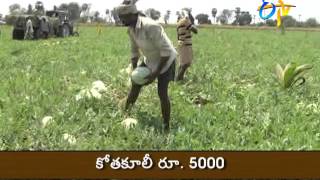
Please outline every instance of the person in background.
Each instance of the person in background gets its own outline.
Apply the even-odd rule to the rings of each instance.
[[[24,38],[25,40],[29,40],[33,39],[34,35],[33,22],[32,24],[31,17],[29,16],[25,19],[27,20],[26,25],[26,30]]]
[[[179,67],[178,74],[176,78],[176,81],[182,81],[184,78],[185,73],[187,69],[191,66],[193,59],[192,38],[192,33],[193,33],[197,34],[198,32],[197,28],[194,26],[190,19],[190,18],[194,19],[193,18],[191,14],[190,12],[181,12],[182,16],[183,16],[179,21],[177,25],[178,48],[179,56]]]
[[[141,14],[137,9],[135,4],[137,0],[125,0],[120,6],[116,8],[120,19],[124,25],[128,27],[128,32],[131,44],[131,59],[133,70],[138,66],[137,64],[139,57],[143,54],[145,57],[143,62],[140,66],[148,67],[151,71],[151,74],[147,77],[148,81],[144,86],[150,84],[157,78],[158,80],[158,94],[160,99],[162,114],[164,122],[164,130],[168,133],[171,110],[171,106],[168,92],[169,82],[174,81],[175,73],[175,65],[177,53],[172,43],[166,34],[162,26],[151,19]],[[143,87],[132,82],[132,86],[128,96],[125,109],[128,110],[136,101],[140,93],[141,88]]]
[[[47,39],[48,39],[49,33],[50,28],[49,23],[46,17],[41,17],[40,27],[42,38]]]

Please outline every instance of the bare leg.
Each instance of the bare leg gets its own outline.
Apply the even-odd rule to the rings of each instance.
[[[128,110],[130,106],[134,105],[134,104],[136,101],[140,93],[142,86],[134,84],[132,84],[132,86],[128,96],[125,108],[125,110]]]
[[[178,74],[176,80],[176,81],[180,81],[184,79],[184,76],[186,71],[190,66],[190,64],[187,64],[183,65],[182,66],[180,65],[178,72]]]
[[[171,109],[170,100],[168,94],[168,89],[169,81],[166,79],[159,78],[158,81],[158,94],[160,99],[161,105],[161,109],[164,122],[164,127],[165,131],[168,131],[169,129],[169,125]]]

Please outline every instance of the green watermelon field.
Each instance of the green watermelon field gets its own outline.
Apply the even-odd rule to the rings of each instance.
[[[194,63],[187,74],[186,80],[182,83],[171,83],[169,89],[172,106],[170,134],[162,131],[162,119],[156,83],[144,88],[136,104],[130,113],[123,111],[124,102],[129,89],[129,76],[126,70],[130,62],[130,43],[124,27],[103,27],[102,34],[98,34],[95,27],[80,27],[80,37],[58,38],[35,41],[14,41],[11,37],[12,26],[1,26],[0,47],[0,150],[177,150],[320,150],[320,32],[287,31],[285,35],[275,30],[260,30],[200,28],[198,35],[193,37]],[[277,64],[285,65],[291,62],[299,64],[310,64],[314,67],[304,75],[306,84],[285,89],[279,84],[274,72]],[[90,89],[97,80],[105,86],[103,92],[95,95]],[[165,29],[173,43],[177,46],[176,29],[171,26]],[[127,129],[122,123],[125,118],[133,118],[137,120],[137,124]]]

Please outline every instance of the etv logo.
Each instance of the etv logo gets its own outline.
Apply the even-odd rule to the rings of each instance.
[[[265,0],[262,0],[263,4],[262,5],[258,7],[259,14],[261,18],[265,20],[269,19],[275,14],[277,6],[278,7],[282,7],[278,9],[277,14],[277,26],[280,27],[281,23],[281,16],[286,16],[288,15],[291,8],[292,7],[296,7],[296,6],[288,4],[284,4],[283,0],[279,0],[277,4],[266,2]],[[272,7],[272,9],[271,13],[266,16],[263,16],[263,11],[267,9],[271,9]]]

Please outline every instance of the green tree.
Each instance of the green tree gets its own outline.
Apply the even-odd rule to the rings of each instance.
[[[228,21],[230,19],[232,15],[232,11],[227,9],[224,9],[222,12],[222,13],[226,18],[227,16]]]
[[[228,24],[228,20],[227,17],[223,16],[224,15],[220,15],[217,17],[217,21],[224,25],[227,24]]]
[[[33,8],[31,4],[29,4],[28,7],[27,14],[32,14],[33,12]]]
[[[275,20],[270,19],[266,20],[266,25],[271,27],[275,27],[277,25],[277,21]]]
[[[207,14],[200,13],[202,14],[198,14],[196,17],[196,18],[198,22],[198,24],[211,24],[211,20],[210,22],[209,17]]]
[[[250,25],[252,21],[252,17],[250,13],[248,12],[241,12],[241,14],[239,16],[239,25],[242,26],[246,25]]]
[[[308,27],[317,27],[318,23],[316,19],[314,18],[310,18],[306,20],[305,25]]]
[[[23,8],[21,8],[20,4],[15,3],[15,4],[10,5],[9,8],[9,14],[5,16],[5,20],[7,24],[12,25],[16,22],[17,16],[18,15],[25,14],[26,12],[27,11]]]
[[[224,9],[218,17],[217,20],[218,18],[218,22],[219,20],[221,24],[228,24],[229,20],[232,15],[232,11],[228,10],[229,9]]]
[[[282,18],[282,22],[285,26],[286,27],[295,27],[297,23],[296,19],[289,15],[287,16],[283,16]]]
[[[10,5],[9,7],[9,11],[10,15],[15,15],[20,13],[21,12],[21,8],[20,4],[15,3],[15,4]]]
[[[79,4],[75,2],[72,2],[68,4],[68,11],[70,16],[70,20],[78,20],[80,18],[81,8]]]
[[[39,15],[45,15],[45,10],[44,5],[42,1],[37,1],[35,4],[36,14]]]
[[[64,3],[62,3],[59,7],[58,9],[64,11],[68,11],[68,4]]]
[[[265,23],[263,22],[258,22],[257,25],[259,27],[261,27],[265,25]]]

